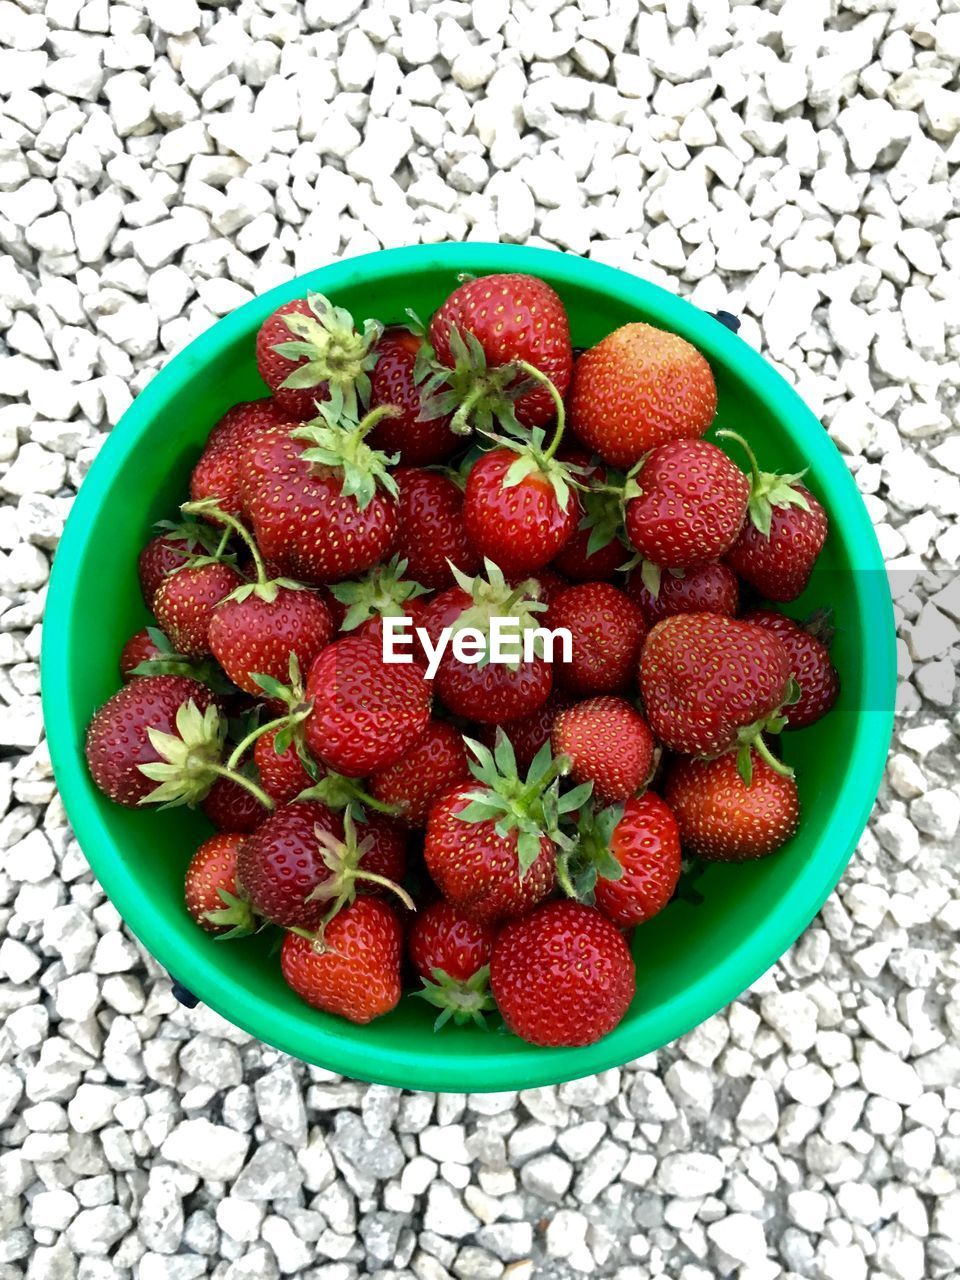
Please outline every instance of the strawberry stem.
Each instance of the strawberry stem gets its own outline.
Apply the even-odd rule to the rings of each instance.
[[[744,437],[738,433],[728,429],[718,429],[715,436],[719,439],[730,439],[739,444],[747,456],[751,474],[751,488],[756,492],[760,487],[762,482],[760,470],[754,453],[751,447]]]
[[[181,511],[185,514],[197,514],[221,523],[226,526],[221,544],[222,548],[232,531],[237,534],[252,556],[257,575],[257,585],[266,585],[268,579],[262,557],[255,541],[244,526],[241,521],[218,506],[215,500],[207,499],[196,502],[191,502],[181,505]]]
[[[287,715],[259,726],[250,732],[233,750],[226,763],[227,768],[234,769],[255,741],[268,732],[274,730],[280,731],[285,728],[297,725],[307,718],[312,709],[312,703]]]
[[[543,453],[543,458],[548,461],[553,458],[561,442],[564,432],[566,419],[564,402],[552,380],[540,370],[533,365],[523,360],[515,361],[516,366],[528,376],[541,385],[547,390],[553,400],[556,410],[556,427],[553,438],[549,446]]]
[[[236,783],[245,789],[269,811],[273,810],[275,806],[273,799],[257,784],[251,779],[227,765],[210,764],[209,768],[214,773]]]
[[[781,776],[793,778],[794,770],[772,753],[761,733],[752,743],[752,747],[771,769]]]

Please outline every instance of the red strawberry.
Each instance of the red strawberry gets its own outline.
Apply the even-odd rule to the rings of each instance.
[[[323,407],[328,416],[292,432],[280,427],[266,431],[244,450],[241,461],[241,496],[263,559],[272,561],[293,577],[315,583],[329,583],[365,571],[388,555],[397,533],[396,484],[387,470],[387,458],[370,447],[363,438],[377,421],[373,413],[359,423],[344,416],[336,421],[327,405]]]
[[[562,863],[559,875],[567,890],[594,903],[618,927],[626,929],[647,921],[663,909],[674,894],[681,872],[681,843],[676,819],[667,804],[657,795],[647,791],[643,796],[628,798],[626,803],[598,812],[588,808],[581,816],[580,836],[573,869]]]
[[[519,782],[513,752],[505,735],[500,735],[494,755],[479,743],[469,743],[479,763],[470,765],[477,781],[458,784],[439,798],[429,813],[424,851],[427,868],[445,899],[477,919],[489,922],[523,913],[549,894],[554,887],[557,841],[562,839],[557,824],[559,816],[583,801],[575,791],[558,798],[559,763],[550,761],[549,747],[545,747],[528,772],[525,784]]]
[[[520,657],[514,662],[467,663],[456,658],[451,641],[439,661],[434,682],[438,694],[451,712],[484,723],[499,723],[531,714],[544,704],[551,690],[553,677],[551,665],[538,655],[528,661]],[[457,573],[459,585],[441,593],[430,602],[421,623],[434,647],[444,627],[475,627],[489,649],[491,620],[495,617],[516,619],[516,635],[524,636],[536,629],[541,603],[509,587],[499,569],[488,562],[486,578],[469,579]],[[520,646],[516,645],[504,646],[514,651]]]
[[[800,689],[799,698],[784,709],[788,729],[799,729],[814,723],[825,715],[833,706],[839,694],[839,676],[831,661],[828,648],[816,634],[789,618],[770,609],[756,609],[745,615],[743,620],[770,631],[779,638],[789,653],[791,672]]]
[[[571,661],[561,661],[556,666],[556,679],[566,689],[580,696],[621,691],[633,682],[646,628],[641,610],[621,591],[606,583],[587,583],[572,586],[555,598],[547,611],[546,624],[549,629],[563,628],[571,632]]]
[[[748,786],[740,775],[734,755],[725,755],[711,760],[677,760],[671,766],[666,779],[664,795],[676,817],[684,850],[691,855],[710,861],[743,861],[761,857],[779,848],[796,832],[799,818],[799,803],[795,780],[772,769],[762,757],[753,761],[752,780]]]
[[[359,898],[335,917],[326,928],[322,942],[313,941],[300,935],[287,933],[281,951],[281,971],[284,979],[297,995],[312,1007],[337,1015],[363,1025],[393,1009],[400,1000],[400,967],[402,951],[402,928],[396,912],[387,903],[368,898]]]
[[[748,478],[714,445],[699,439],[672,440],[652,450],[631,474],[624,489],[626,534],[643,559],[663,569],[686,569],[719,559],[733,544],[744,522],[750,489]]]
[[[592,487],[578,493],[578,526],[554,560],[554,567],[573,582],[608,581],[620,567],[628,561],[630,555],[623,542],[622,501],[617,489],[621,477],[609,469],[596,464],[585,451],[577,449],[560,449],[563,460],[574,464],[580,471],[580,481]]]
[[[417,356],[422,344],[421,339],[405,328],[386,332],[377,347],[377,362],[371,377],[371,408],[389,404],[400,410],[400,416],[381,421],[371,435],[372,447],[397,456],[405,466],[423,466],[444,461],[462,447],[463,439],[450,430],[448,415],[426,420],[421,419],[422,401],[421,389],[416,379]]]
[[[167,736],[183,749],[182,758],[185,763],[188,746],[192,750],[190,775],[183,774],[183,802],[198,803],[217,776],[213,770],[200,769],[201,763],[219,764],[225,724],[219,713],[217,699],[208,687],[186,677],[161,675],[138,678],[122,688],[94,714],[86,734],[86,757],[95,785],[114,802],[134,808],[159,794],[161,778],[144,774],[143,767],[170,765],[173,757],[164,741],[160,750],[151,737],[151,731]],[[157,802],[174,798],[165,793]]]
[[[669,573],[659,576],[657,595],[653,595],[643,580],[642,573],[636,570],[631,574],[625,587],[626,594],[640,606],[649,627],[663,618],[678,613],[711,613],[735,616],[739,605],[739,589],[737,577],[727,565],[721,562],[688,569],[678,574]]]
[[[150,634],[150,628],[145,628],[134,633],[126,642],[121,652],[119,664],[121,677],[125,682],[133,677],[134,669],[142,663],[163,657],[170,651],[161,649]]]
[[[577,528],[578,506],[563,466],[540,448],[541,436],[537,431],[530,447],[498,448],[482,455],[473,465],[468,476],[463,509],[466,531],[471,542],[483,556],[498,564],[505,574],[527,574],[545,566],[560,550]]]
[[[342,404],[355,414],[358,399],[367,404],[370,388],[369,372],[376,363],[375,347],[382,334],[382,325],[367,319],[361,334],[357,332],[352,318],[345,310],[334,306],[319,293],[281,305],[261,326],[256,339],[257,370],[282,408],[298,420],[314,417],[318,402],[332,399],[337,414]]]
[[[559,713],[553,724],[551,739],[554,755],[568,757],[571,762],[570,775],[576,783],[593,782],[593,798],[600,804],[605,805],[629,799],[647,782],[653,767],[654,739],[644,719],[625,698],[605,696],[578,703]]]
[[[314,707],[304,726],[306,743],[314,757],[336,771],[349,777],[360,777],[398,762],[425,730],[430,715],[431,689],[419,664],[384,664],[381,648],[361,637],[349,636],[328,646],[314,661],[309,671],[306,692]]]
[[[276,741],[279,730],[271,730],[259,737],[254,744],[253,755],[263,788],[278,806],[289,804],[303,791],[310,787],[313,781],[303,764],[295,744],[291,742],[280,754],[276,750]]]
[[[514,749],[518,770],[522,773],[526,773],[536,755],[551,738],[551,733],[557,717],[561,711],[574,704],[574,699],[569,695],[554,689],[544,703],[536,710],[527,716],[503,722],[499,725],[480,725],[477,736],[482,743],[491,749],[495,746],[497,730],[501,728]]]
[[[466,281],[455,290],[432,317],[428,335],[441,369],[425,384],[425,397],[436,401],[437,412],[447,413],[456,408],[452,429],[463,432],[471,420],[485,430],[495,416],[509,424],[513,420],[526,427],[544,426],[554,415],[556,402],[545,384],[548,379],[562,398],[570,382],[572,359],[568,320],[561,299],[543,280],[523,274],[497,274]],[[532,388],[520,391],[533,375],[538,375]],[[528,367],[520,372],[512,364],[519,361]]]
[[[201,803],[201,809],[209,821],[220,831],[252,833],[270,816],[271,810],[267,808],[245,787],[233,779],[218,777]]]
[[[713,614],[679,614],[664,619],[651,630],[644,645],[640,667],[640,684],[647,719],[658,741],[673,751],[696,756],[713,756],[736,749],[742,767],[748,776],[752,747],[772,764],[773,759],[763,741],[763,732],[779,732],[784,723],[780,711],[791,696],[791,665],[788,651],[777,636],[755,625]]]
[[[595,908],[571,900],[545,903],[521,919],[509,922],[496,938],[491,964],[491,986],[499,1009],[509,1029],[530,1043],[551,1047],[590,1045],[609,1033],[623,1018],[635,992],[635,968],[627,946],[617,927]]]
[[[220,935],[242,936],[253,931],[255,923],[249,905],[238,893],[236,882],[236,870],[238,850],[243,840],[242,834],[225,832],[209,838],[200,845],[189,863],[185,877],[184,898],[187,911],[199,926],[208,932]]]
[[[828,522],[825,510],[810,491],[798,484],[803,473],[790,475],[760,472],[755,458],[747,442],[734,432],[719,433],[735,440],[746,450],[751,466],[751,488],[747,520],[725,559],[740,577],[767,599],[778,602],[794,600],[806,587],[828,532]]]
[[[219,532],[193,521],[186,521],[177,525],[162,521],[159,527],[165,531],[150,539],[141,551],[138,560],[138,575],[144,600],[150,610],[154,611],[154,601],[158,590],[167,576],[184,567],[193,556],[214,552],[220,537]]]
[[[207,562],[179,569],[163,581],[154,599],[154,611],[161,626],[177,652],[189,657],[204,657],[211,653],[208,634],[214,610],[221,600],[244,583],[238,572],[227,563]]]
[[[472,1021],[484,1027],[483,1013],[495,1007],[489,992],[489,964],[497,931],[493,925],[477,921],[442,899],[422,909],[417,915],[410,930],[409,947],[412,961],[423,982],[423,990],[416,993],[440,1010],[434,1029],[439,1028],[452,1018],[457,1023]]]
[[[215,609],[209,626],[209,643],[214,655],[230,679],[241,689],[252,694],[262,693],[262,686],[253,676],[260,673],[282,681],[287,675],[292,654],[306,670],[312,661],[329,644],[333,631],[330,614],[322,600],[313,592],[285,585],[283,581],[264,582],[249,584],[230,594]]]
[[[398,490],[399,529],[395,544],[397,555],[406,561],[408,578],[430,589],[440,589],[454,582],[450,564],[471,576],[480,568],[480,558],[468,539],[463,519],[463,495],[454,482],[440,472],[402,466],[393,474]]]
[[[216,424],[191,475],[190,492],[192,502],[214,499],[220,508],[234,515],[242,514],[240,486],[240,467],[241,449],[269,428],[290,423],[290,414],[274,399],[267,398],[235,405]]]
[[[610,464],[627,469],[635,465],[647,451],[670,440],[702,437],[714,418],[717,400],[716,388],[711,368],[701,353],[683,338],[640,322],[623,325],[585,353],[576,362],[569,399],[570,424],[579,441]]]
[[[370,793],[381,802],[398,808],[401,819],[412,827],[425,827],[430,807],[440,794],[470,776],[462,735],[451,724],[431,719],[421,736],[412,745],[401,759],[391,766],[371,775],[368,782]]]

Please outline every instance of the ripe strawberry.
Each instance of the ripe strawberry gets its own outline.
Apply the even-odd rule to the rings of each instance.
[[[793,698],[789,653],[778,637],[752,624],[712,614],[678,614],[662,620],[651,630],[644,645],[640,667],[640,684],[647,720],[659,742],[673,751],[696,756],[715,756],[735,749],[748,782],[752,748],[776,768],[786,768],[772,758],[762,736],[764,732],[779,732],[783,726],[782,707]]]
[[[644,582],[642,572],[635,570],[630,576],[625,587],[626,594],[639,605],[647,623],[651,627],[663,618],[677,613],[711,613],[735,616],[739,605],[739,587],[737,577],[726,564],[719,562],[687,569],[678,574],[668,573],[660,576],[657,594],[653,594]]]
[[[629,540],[645,560],[662,569],[686,569],[719,559],[732,546],[744,522],[750,489],[748,478],[714,445],[699,439],[672,440],[653,449],[629,476],[624,492],[625,527]]]
[[[716,413],[716,388],[711,368],[702,354],[683,338],[637,321],[620,327],[582,355],[576,362],[568,404],[572,431],[586,447],[612,465],[627,469],[635,465],[647,451],[672,440],[702,437]]]
[[[647,626],[640,609],[621,591],[607,583],[586,583],[572,586],[555,598],[547,611],[546,624],[549,629],[565,628],[571,634],[571,660],[557,663],[555,677],[565,689],[581,697],[624,690],[633,682]]]
[[[290,415],[274,399],[266,398],[234,405],[216,424],[191,475],[190,494],[193,502],[212,499],[224,510],[234,515],[243,514],[240,490],[240,449],[271,427],[281,426],[290,422]]]
[[[434,682],[438,695],[451,712],[486,724],[499,723],[531,714],[544,704],[551,690],[553,678],[551,665],[538,655],[527,661],[520,657],[510,662],[465,663],[456,658],[451,642],[440,659]],[[420,624],[435,646],[444,627],[475,628],[489,647],[491,618],[516,618],[518,635],[523,636],[535,629],[543,605],[518,589],[510,589],[498,567],[487,561],[487,578],[477,577],[470,579],[457,572],[457,585],[438,595],[430,603]],[[542,644],[538,642],[536,651],[543,654]]]
[[[311,785],[313,780],[307,772],[295,743],[291,741],[279,754],[276,749],[276,741],[280,730],[271,730],[258,737],[253,748],[253,756],[263,788],[278,806],[287,805]]]
[[[410,827],[422,827],[426,825],[428,813],[435,799],[443,792],[470,777],[466,752],[461,734],[449,723],[431,720],[421,735],[395,764],[370,776],[367,784],[373,797],[383,803],[398,807],[398,816]]]
[[[244,450],[241,461],[242,500],[264,561],[274,561],[284,573],[311,583],[329,583],[364,571],[383,559],[389,552],[397,534],[396,484],[387,469],[388,458],[371,448],[363,439],[386,409],[379,409],[359,423],[343,414],[335,419],[331,407],[324,404],[321,418],[292,432],[284,428],[268,429]]]
[[[193,556],[214,553],[220,538],[219,532],[194,521],[185,521],[180,524],[161,522],[157,527],[164,531],[151,539],[140,552],[138,560],[138,575],[144,600],[150,610],[154,611],[154,600],[160,587],[167,576],[184,567]]]
[[[343,1017],[354,1023],[364,1024],[393,1010],[401,998],[400,971],[403,932],[397,913],[387,903],[368,898],[359,898],[335,917],[326,928],[322,943],[290,932],[285,936],[281,952],[281,970],[283,978],[299,997],[314,1008]]]
[[[475,920],[448,902],[439,899],[417,913],[409,934],[409,948],[412,961],[423,982],[423,989],[417,993],[441,1011],[434,1025],[437,1030],[452,1018],[458,1025],[471,1020],[484,1027],[483,1013],[495,1007],[489,991],[489,966],[497,930],[493,925]]]
[[[224,832],[209,838],[201,844],[191,859],[185,875],[184,898],[187,911],[199,926],[205,931],[222,936],[242,936],[255,930],[255,920],[249,905],[238,893],[236,882],[236,870],[238,850],[243,841],[243,834]]]
[[[566,838],[559,832],[559,815],[574,810],[584,799],[583,787],[560,797],[558,780],[561,764],[551,761],[549,747],[544,747],[529,770],[524,784],[519,781],[513,751],[506,736],[500,734],[494,754],[480,744],[467,740],[478,762],[470,765],[476,781],[458,784],[439,798],[429,813],[424,851],[427,869],[444,898],[476,919],[489,922],[523,913],[548,895],[554,887],[557,844]]]
[[[305,670],[329,642],[333,633],[332,619],[323,601],[313,592],[287,584],[284,579],[268,582],[265,578],[261,583],[244,585],[226,597],[215,609],[209,626],[209,643],[214,655],[232,681],[241,689],[252,694],[262,693],[262,685],[253,677],[256,673],[282,680],[287,676],[291,654]]]
[[[527,1042],[550,1047],[589,1045],[607,1035],[622,1019],[635,993],[635,967],[627,946],[617,927],[595,908],[577,902],[557,901],[543,904],[524,918],[507,923],[496,938],[491,964],[491,984],[496,1003],[509,1029]]]
[[[281,407],[298,420],[313,418],[318,402],[331,399],[336,415],[344,405],[354,415],[357,411],[357,401],[368,403],[370,390],[369,372],[377,362],[375,347],[382,334],[382,325],[367,319],[361,334],[357,332],[352,317],[344,309],[334,306],[320,294],[312,293],[305,299],[298,299],[282,305],[263,323],[257,335],[256,354],[258,371]]]
[[[527,574],[545,566],[561,549],[577,528],[578,506],[565,468],[542,449],[542,433],[535,431],[531,446],[501,447],[481,455],[473,465],[467,479],[463,512],[466,531],[471,542],[483,556],[498,564],[505,574]]]
[[[455,483],[440,472],[402,466],[393,474],[398,490],[399,529],[395,544],[397,555],[406,561],[408,578],[430,589],[441,589],[454,582],[450,564],[470,576],[480,569],[480,558],[468,539],[463,518],[463,495]]]
[[[681,873],[681,843],[676,819],[667,804],[651,791],[599,812],[591,806],[586,807],[581,816],[578,845],[572,867],[563,859],[557,873],[567,892],[595,904],[618,928],[627,929],[647,921],[662,910],[672,898]]]
[[[578,703],[559,713],[554,722],[551,735],[552,748],[555,755],[568,757],[571,763],[570,775],[576,783],[593,783],[592,797],[601,805],[627,800],[638,792],[650,776],[653,767],[654,739],[644,719],[625,698],[605,696]]]
[[[270,816],[271,810],[267,808],[247,788],[231,778],[218,777],[201,803],[201,808],[206,818],[220,831],[251,834]]]
[[[751,468],[751,488],[747,520],[725,559],[740,577],[767,599],[778,602],[793,600],[805,589],[828,532],[828,522],[825,510],[810,491],[798,484],[804,473],[790,475],[760,472],[755,458],[747,442],[735,433],[725,431],[719,434],[736,440],[747,452]]]
[[[764,759],[758,758],[753,762],[752,780],[748,786],[738,771],[735,758],[730,754],[710,760],[676,760],[671,766],[665,782],[664,796],[676,817],[684,850],[691,855],[710,861],[743,861],[761,857],[781,847],[797,830],[799,818],[799,800],[795,781],[773,769]]]
[[[799,729],[814,723],[825,715],[832,708],[839,694],[839,676],[830,659],[829,650],[819,637],[806,627],[783,615],[769,609],[756,609],[746,614],[743,620],[769,631],[780,639],[789,654],[792,675],[799,686],[800,692],[798,700],[784,709],[786,728]]]
[[[430,717],[431,689],[419,664],[384,664],[381,648],[361,637],[349,636],[328,646],[314,661],[309,672],[306,693],[314,708],[304,726],[305,740],[314,758],[347,777],[361,777],[396,763],[410,749],[423,732]]]
[[[225,726],[218,710],[218,701],[209,688],[187,677],[162,675],[140,678],[123,687],[94,714],[86,733],[86,757],[95,785],[113,801],[132,808],[147,801],[161,803],[174,798],[166,793],[156,799],[162,788],[155,785],[163,779],[144,772],[143,767],[170,766],[173,756],[168,738],[185,749],[192,748],[191,775],[183,778],[182,800],[187,803],[198,803],[218,775],[200,768],[202,763],[218,764]]]
[[[535,757],[544,745],[550,741],[552,730],[560,711],[575,704],[573,697],[561,691],[554,689],[543,704],[535,711],[524,717],[503,722],[499,725],[481,725],[476,736],[483,744],[492,749],[495,745],[498,730],[502,730],[514,749],[518,771],[526,773]]]
[[[573,365],[567,315],[559,296],[543,280],[524,274],[496,274],[465,281],[450,295],[431,319],[429,336],[439,367],[424,387],[428,410],[432,402],[437,414],[454,411],[453,430],[463,433],[471,422],[487,430],[495,416],[507,425],[515,422],[525,427],[543,426],[553,417],[556,403],[545,382],[550,381],[561,398],[566,394]]]
[[[211,653],[208,634],[214,610],[221,600],[244,583],[236,569],[227,564],[206,560],[177,570],[163,581],[155,596],[154,611],[161,626],[177,652],[189,657],[205,657]]]
[[[132,635],[125,644],[121,652],[119,663],[121,678],[125,682],[133,678],[135,669],[142,663],[161,658],[169,651],[161,648],[150,634],[152,628],[143,628]]]
[[[371,436],[371,446],[386,453],[396,454],[404,466],[424,466],[444,461],[462,447],[463,439],[451,431],[449,414],[425,421],[420,415],[423,407],[421,389],[416,379],[418,354],[423,341],[409,330],[402,328],[386,332],[377,347],[377,361],[371,376],[371,409],[386,404],[401,410],[398,417],[385,419],[376,426]]]
[[[623,540],[622,501],[617,489],[623,483],[619,474],[593,461],[584,450],[567,448],[559,451],[564,460],[579,468],[581,482],[591,486],[577,494],[578,508],[578,526],[553,561],[554,567],[569,579],[576,582],[595,582],[609,580],[619,568],[627,562],[630,555]]]

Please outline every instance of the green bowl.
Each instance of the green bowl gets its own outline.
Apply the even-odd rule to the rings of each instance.
[[[672,1041],[731,1001],[777,960],[809,923],[841,876],[867,820],[881,776],[892,726],[895,679],[894,626],[882,559],[866,509],[840,455],[813,414],[765,360],[714,318],[640,278],[575,256],[512,245],[452,244],[395,249],[333,264],[274,290],[220,321],[168,364],[136,400],[104,445],[77,497],[56,556],[48,598],[42,658],[43,707],[55,775],[78,840],[104,889],[141,942],[176,979],[227,1019],[291,1055],[353,1077],[411,1088],[466,1091],[519,1089],[575,1078],[625,1063]],[[534,272],[555,286],[569,310],[575,344],[590,345],[624,322],[642,319],[685,336],[707,356],[719,389],[718,423],[740,430],[753,442],[762,467],[801,470],[829,513],[831,531],[810,586],[792,610],[798,616],[819,605],[832,604],[838,624],[833,656],[842,678],[841,698],[829,718],[782,739],[786,757],[796,768],[803,810],[801,831],[779,854],[751,865],[710,867],[697,883],[703,902],[676,901],[634,935],[638,991],[626,1018],[610,1035],[587,1049],[541,1049],[495,1031],[449,1027],[435,1035],[425,1002],[406,997],[392,1014],[364,1028],[311,1010],[285,986],[266,938],[221,945],[195,927],[182,906],[182,876],[191,854],[210,829],[201,815],[187,811],[137,812],[114,806],[95,790],[85,766],[82,742],[91,713],[118,688],[117,657],[126,638],[148,621],[137,584],[137,555],[157,520],[175,515],[206,434],[228,406],[265,393],[254,362],[254,336],[263,319],[281,303],[316,289],[363,317],[402,322],[407,306],[427,317],[452,289],[458,272]]]

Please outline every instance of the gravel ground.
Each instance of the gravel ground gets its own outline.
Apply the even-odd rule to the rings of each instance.
[[[10,353],[0,366],[0,699],[0,926],[0,1280],[153,1280],[399,1277],[521,1280],[595,1273],[625,1280],[802,1277],[919,1280],[960,1274],[960,907],[955,676],[960,614],[960,441],[956,432],[960,226],[951,166],[960,153],[959,0],[473,0],[247,0],[218,6],[187,0],[0,0],[0,316]],[[825,422],[857,481],[895,574],[902,681],[894,752],[872,821],[843,884],[799,943],[748,995],[670,1048],[618,1070],[553,1089],[487,1096],[413,1094],[357,1084],[286,1059],[201,1010],[184,1011],[91,878],[56,794],[43,741],[36,668],[45,580],[71,498],[110,426],[171,353],[254,293],[333,258],[391,245],[467,238],[539,243],[635,269],[707,307],[740,313],[743,336],[775,360]]]

